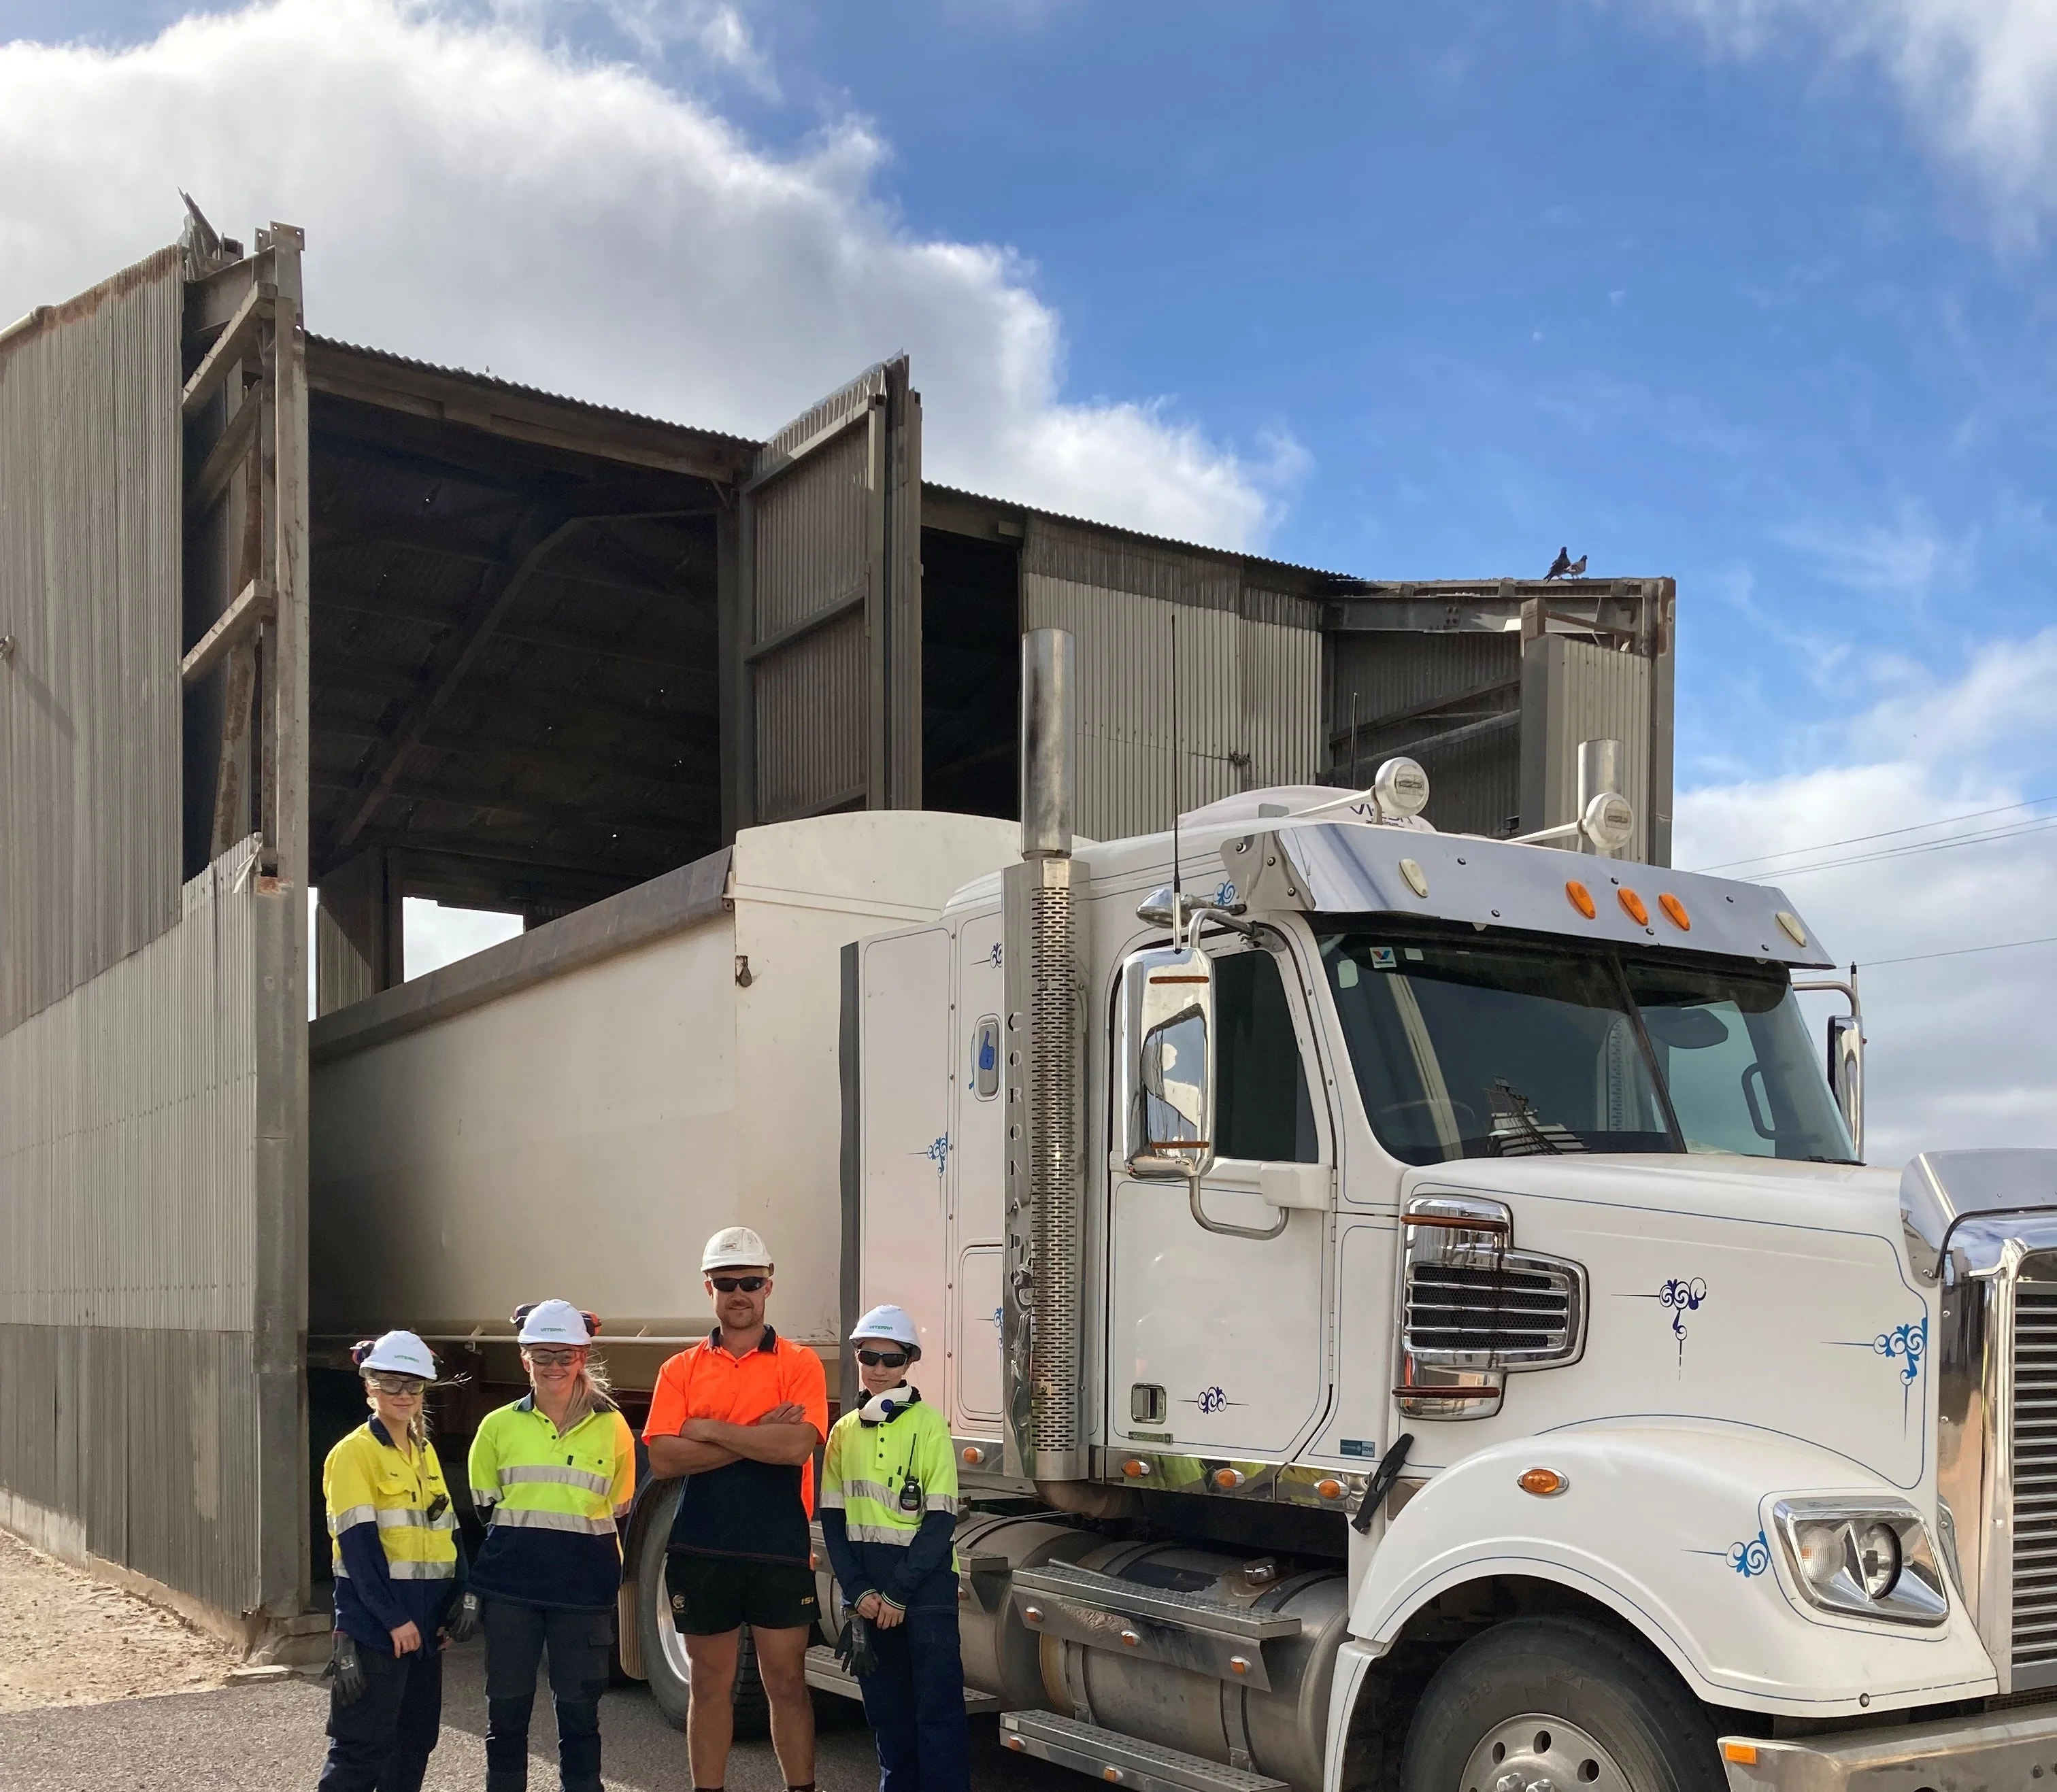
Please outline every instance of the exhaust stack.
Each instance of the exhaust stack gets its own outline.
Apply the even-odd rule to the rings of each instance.
[[[1084,1427],[1082,1293],[1084,1208],[1083,1010],[1075,892],[1084,880],[1072,855],[1076,804],[1076,643],[1068,631],[1042,628],[1024,635],[1021,666],[1021,800],[1023,862],[1005,870],[1004,967],[1006,1171],[1003,1201],[1005,1249],[1001,1326],[1006,1473],[1041,1481],[1079,1481],[1090,1474]]]

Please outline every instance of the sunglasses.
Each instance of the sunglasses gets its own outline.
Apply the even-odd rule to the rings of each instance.
[[[866,1367],[897,1368],[905,1366],[910,1360],[910,1353],[905,1351],[882,1351],[860,1348],[856,1352],[858,1361]]]
[[[532,1365],[541,1367],[569,1367],[577,1363],[582,1352],[576,1348],[555,1349],[525,1347],[524,1354]]]
[[[400,1375],[371,1374],[363,1378],[368,1387],[375,1391],[393,1397],[418,1395],[422,1392],[426,1384],[418,1378]]]
[[[760,1291],[767,1286],[769,1278],[763,1276],[750,1276],[738,1277],[715,1276],[708,1278],[713,1288],[720,1293],[727,1294],[739,1292],[754,1293]]]

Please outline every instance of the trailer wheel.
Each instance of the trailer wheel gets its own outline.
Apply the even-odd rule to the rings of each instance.
[[[1519,1789],[1546,1783],[1560,1792],[1724,1792],[1726,1779],[1708,1716],[1670,1666],[1639,1643],[1582,1617],[1542,1616],[1510,1620],[1466,1642],[1436,1672],[1417,1709],[1405,1743],[1401,1780],[1405,1792],[1496,1792],[1514,1774]]]
[[[642,1661],[650,1691],[661,1715],[675,1729],[685,1729],[689,1704],[691,1669],[684,1641],[672,1621],[665,1545],[678,1495],[670,1489],[652,1514],[636,1564],[636,1619]],[[757,1667],[751,1632],[746,1625],[741,1634],[738,1667],[733,1696],[735,1734],[739,1738],[759,1739],[769,1735],[769,1707]]]

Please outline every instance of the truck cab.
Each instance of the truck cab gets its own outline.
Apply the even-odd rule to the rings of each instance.
[[[2037,1492],[2032,1342],[2048,1259],[2004,1197],[2047,1169],[2030,1153],[1917,1158],[1904,1177],[1861,1161],[1861,1038],[1839,1016],[1825,1058],[1797,1004],[1833,961],[1780,891],[1574,851],[1454,834],[1326,789],[1258,791],[1188,814],[1175,833],[1044,851],[962,890],[938,922],[846,948],[845,1241],[858,1304],[892,1299],[918,1316],[974,1502],[962,1537],[968,1671],[1002,1703],[1007,1745],[1120,1782],[1250,1792],[1252,1778],[1299,1787],[1817,1785],[2057,1759],[2057,1720],[1987,1716],[2057,1683]]]

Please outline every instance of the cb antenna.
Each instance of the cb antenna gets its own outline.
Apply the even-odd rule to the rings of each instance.
[[[1183,949],[1184,923],[1182,890],[1179,819],[1180,800],[1180,746],[1176,606],[1172,607],[1170,619],[1171,725],[1171,777],[1173,812],[1172,824],[1174,857],[1172,893],[1173,949]]]

